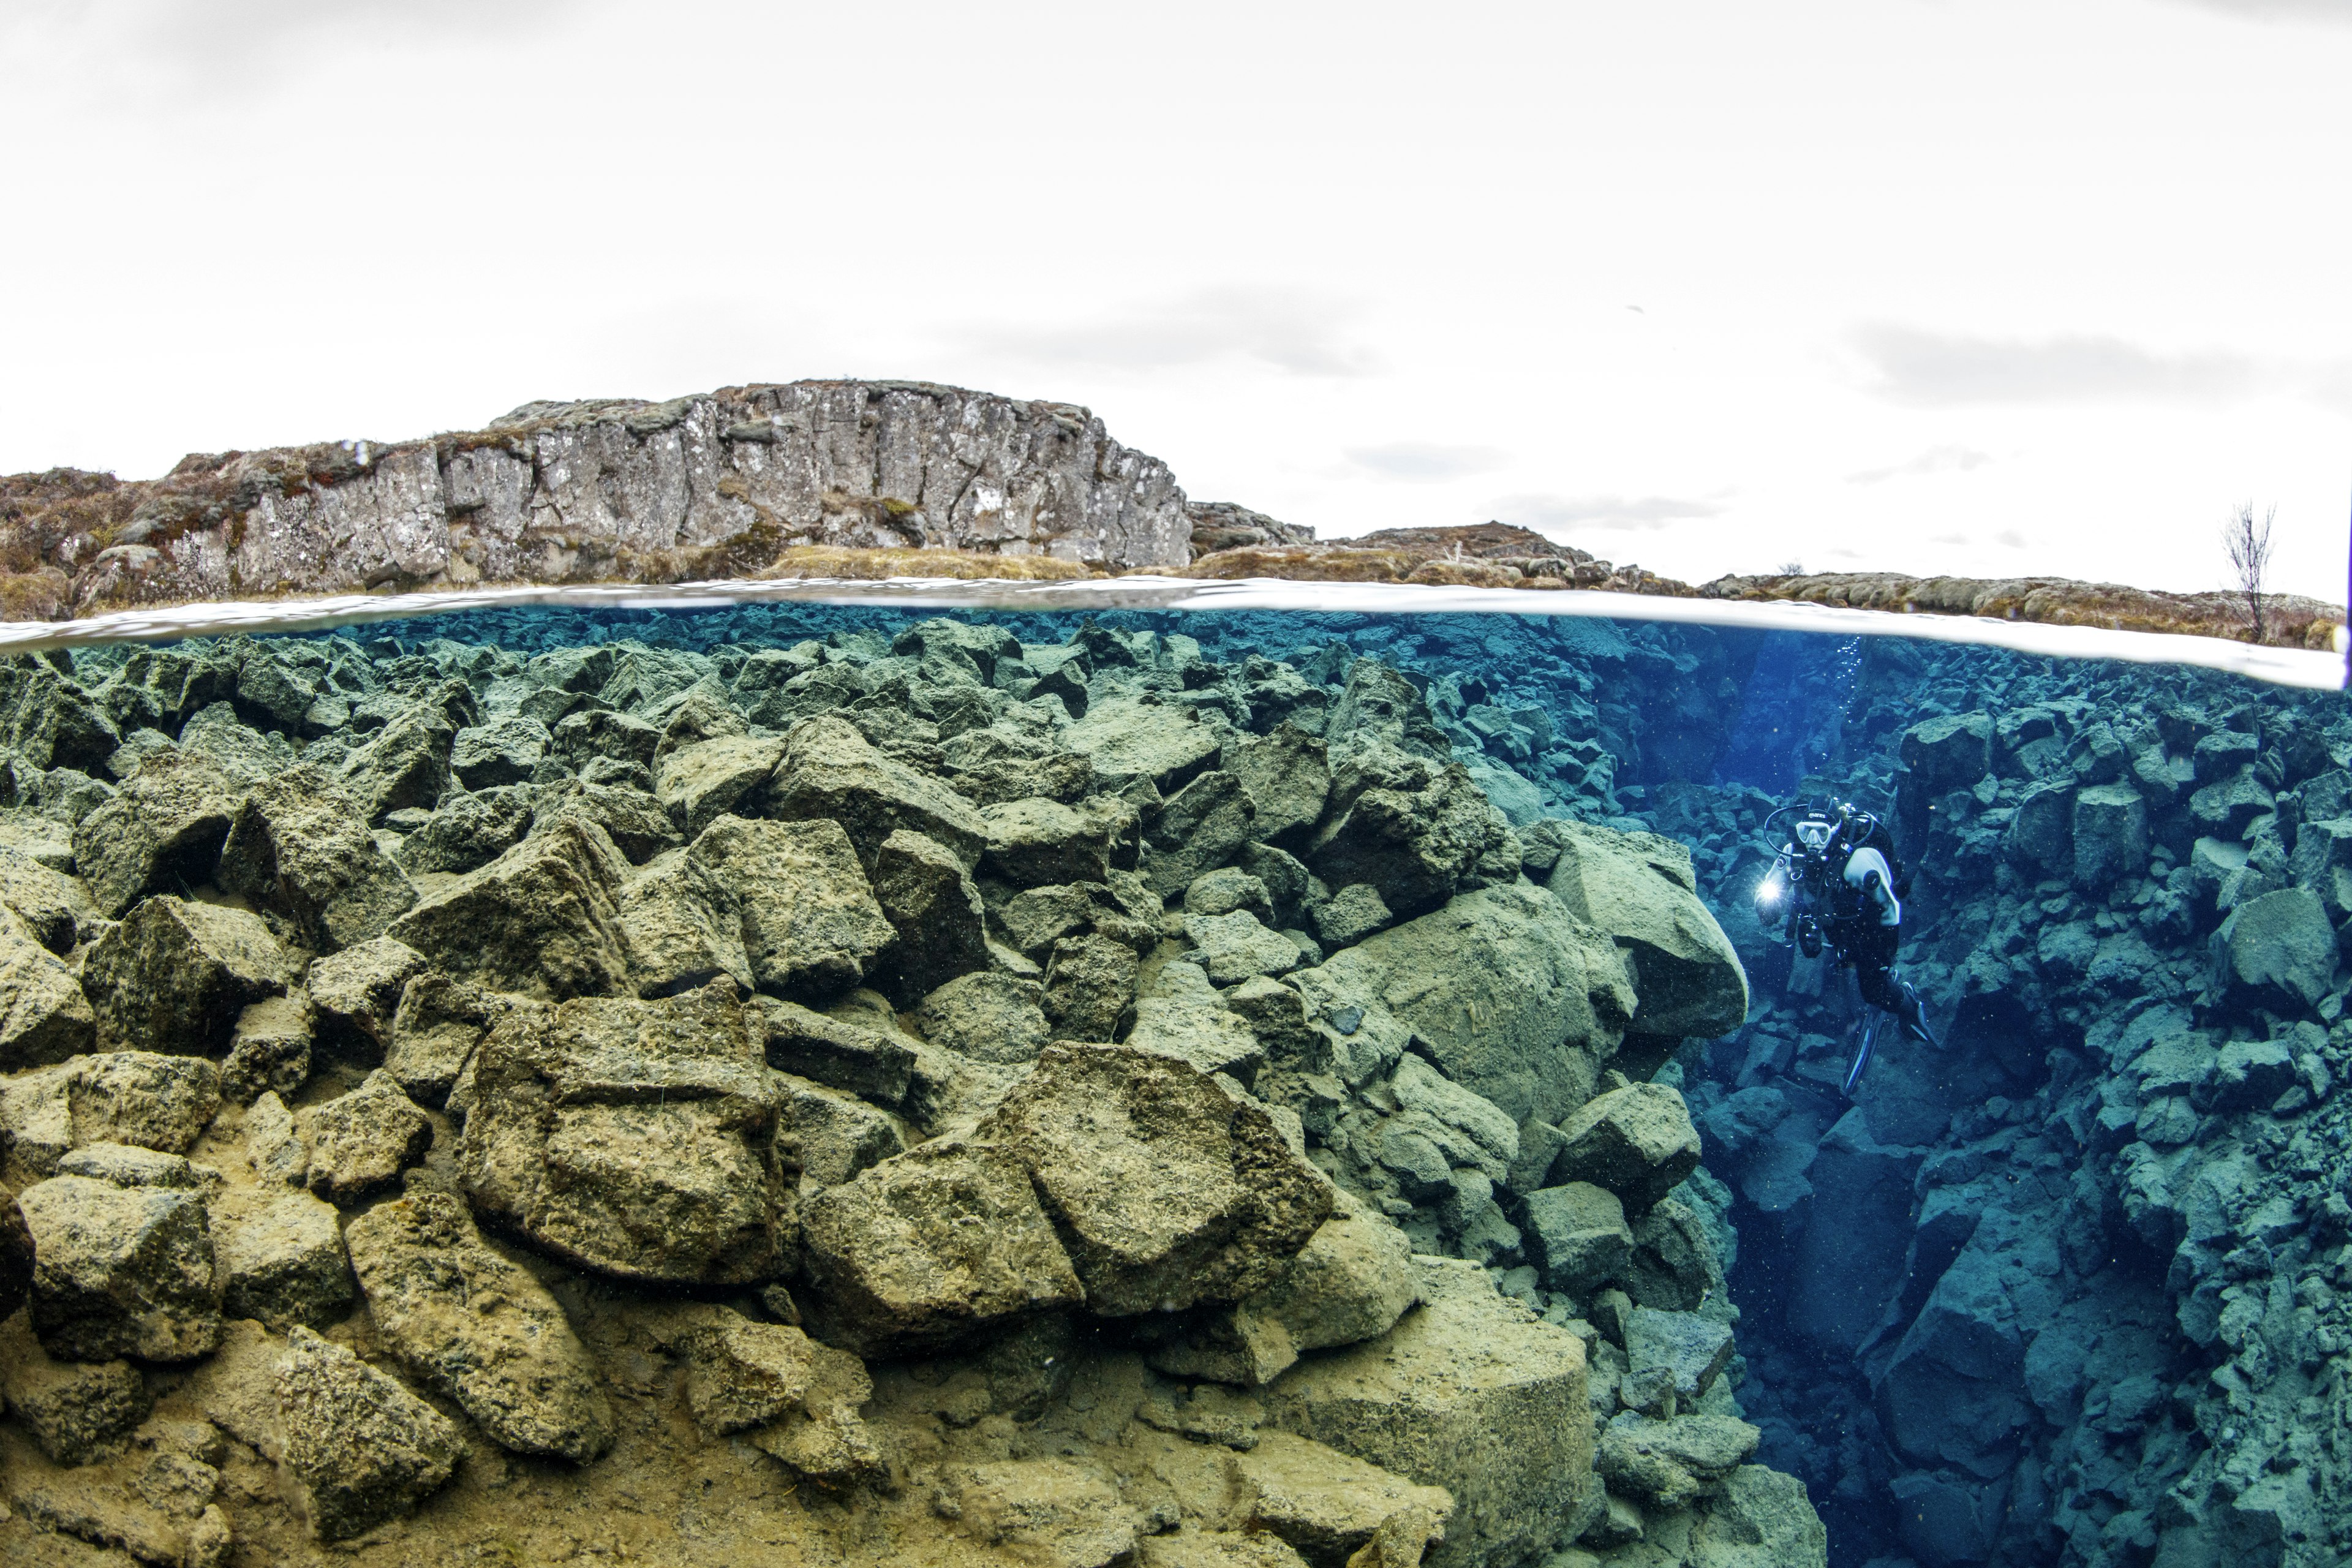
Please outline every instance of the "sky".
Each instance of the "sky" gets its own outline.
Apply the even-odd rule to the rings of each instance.
[[[1787,568],[2068,575],[2187,591],[2223,585],[2219,524],[2241,502],[2277,516],[2273,587],[2344,599],[2352,459],[2352,0],[1661,0],[1656,4],[1055,5],[909,0],[873,6],[539,0],[11,0],[0,12],[0,473],[68,465],[152,477],[188,452],[470,428],[533,398],[671,395],[751,382],[852,375],[929,380],[1091,406],[1120,441],[1165,459],[1193,499],[1234,500],[1338,538],[1383,527],[1503,521],[1685,580]]]

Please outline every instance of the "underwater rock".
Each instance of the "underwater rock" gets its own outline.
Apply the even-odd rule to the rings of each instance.
[[[1050,1037],[1050,1026],[1042,1009],[1043,987],[1037,982],[992,970],[960,976],[922,998],[914,1016],[928,1040],[944,1048],[987,1062],[1014,1063],[1033,1060]]]
[[[1379,1339],[1298,1363],[1260,1393],[1269,1423],[1423,1485],[1447,1489],[1456,1504],[1444,1538],[1425,1560],[1436,1567],[1513,1560],[1548,1547],[1588,1484],[1593,1440],[1587,1412],[1583,1345],[1573,1334],[1541,1322],[1497,1294],[1478,1266],[1454,1259],[1418,1258],[1423,1305]]]
[[[876,900],[897,936],[879,966],[887,975],[887,991],[902,1005],[911,1006],[958,978],[989,968],[984,906],[961,861],[944,846],[920,834],[900,829],[885,839],[876,853],[871,879]]]
[[[705,740],[676,749],[661,758],[655,794],[689,841],[720,816],[733,814],[767,784],[783,757],[786,743],[780,738],[756,739],[743,734]]]
[[[434,1137],[432,1125],[390,1073],[380,1068],[371,1073],[359,1088],[307,1109],[297,1117],[309,1152],[306,1183],[313,1193],[336,1204],[349,1204],[397,1180],[402,1171],[423,1158]]]
[[[981,1123],[975,1134],[1024,1160],[1066,1245],[1091,1311],[1111,1317],[1239,1300],[1267,1285],[1329,1215],[1332,1199],[1323,1178],[1288,1147],[1263,1109],[1234,1100],[1200,1070],[1159,1054],[1124,1047],[1055,1044],[1040,1055],[1034,1073]]]
[[[13,910],[0,909],[0,1071],[52,1065],[90,1049],[96,1041],[97,1019],[88,997],[73,973],[41,944]]]
[[[2303,889],[2285,889],[2262,895],[2233,911],[2213,938],[2213,990],[2235,1001],[2280,1003],[2304,1008],[2313,1007],[2330,989],[2337,973],[2338,949],[2333,928],[2317,899]]]
[[[512,715],[488,724],[459,729],[452,739],[448,758],[449,771],[467,791],[473,792],[530,782],[552,742],[547,725],[528,715]]]
[[[1237,776],[1222,769],[1202,773],[1168,797],[1143,834],[1150,851],[1142,869],[1151,890],[1163,899],[1176,896],[1202,876],[1226,864],[1256,836],[1255,805]]]
[[[1693,1415],[1663,1421],[1625,1410],[1612,1419],[1601,1434],[1593,1466],[1613,1491],[1669,1510],[1691,1503],[1706,1485],[1727,1477],[1754,1455],[1761,1436],[1757,1427],[1728,1416]]]
[[[284,917],[311,950],[325,954],[381,936],[391,922],[416,902],[416,893],[395,865],[377,848],[364,817],[324,774],[306,765],[255,784],[234,818],[220,855],[216,879],[226,890],[247,895],[258,908]]]
[[[1487,802],[1460,763],[1444,764],[1380,744],[1366,744],[1334,763],[1329,808],[1302,857],[1312,870],[1332,888],[1368,883],[1397,916],[1409,919],[1441,906],[1454,894],[1482,881],[1508,881],[1517,871],[1515,841],[1502,815]]]
[[[885,840],[901,829],[922,834],[945,847],[967,866],[975,863],[988,837],[988,825],[963,797],[920,773],[882,754],[845,719],[822,714],[795,723],[787,735],[787,750],[764,791],[762,814],[780,822],[831,823],[856,846],[860,860],[868,865]]]
[[[1617,1194],[1630,1215],[1643,1215],[1698,1166],[1700,1142],[1681,1096],[1658,1085],[1633,1084],[1596,1097],[1560,1123],[1561,1146],[1549,1173],[1556,1181],[1590,1183]]]
[[[359,1361],[349,1350],[297,1326],[275,1371],[286,1465],[300,1487],[312,1530],[320,1541],[349,1539],[408,1510],[447,1481],[466,1450],[456,1425],[389,1376]]]
[[[1150,990],[1137,999],[1135,1021],[1125,1043],[1137,1048],[1160,1052],[1181,1058],[1206,1074],[1227,1073],[1244,1084],[1254,1081],[1267,1055],[1248,1018],[1227,1008],[1208,973],[1196,963],[1173,961],[1162,964]]]
[[[261,920],[246,911],[160,894],[144,901],[96,942],[84,967],[83,984],[94,1007],[100,1043],[214,1057],[226,1051],[238,1015],[251,1003],[285,993],[294,977],[294,964]]]
[[[1419,1300],[1420,1282],[1405,1235],[1342,1190],[1336,1194],[1332,1214],[1269,1285],[1230,1307],[1197,1311],[1173,1338],[1153,1348],[1150,1364],[1171,1375],[1203,1378],[1246,1386],[1269,1383],[1305,1353],[1369,1340],[1386,1332]]]
[[[16,1199],[33,1243],[35,1263],[30,1308],[32,1326],[49,1353],[66,1360],[101,1362],[121,1357],[164,1363],[186,1362],[211,1352],[219,1339],[221,1294],[205,1203],[195,1192],[152,1186],[125,1187],[90,1176],[59,1175],[25,1189]]]
[[[424,955],[390,937],[378,937],[315,961],[303,980],[319,1046],[370,1065],[382,1062],[394,1037],[396,1016],[410,981],[428,969]]]
[[[344,1317],[355,1295],[354,1284],[336,1210],[308,1193],[269,1193],[265,1189],[242,1189],[215,1202],[212,1215],[215,1269],[222,1286],[224,1312],[228,1318],[257,1320],[273,1332],[283,1332],[299,1324],[320,1329]]]
[[[2086,889],[2103,889],[2120,879],[2140,873],[2147,864],[2149,846],[2148,817],[2146,802],[2137,790],[2126,784],[2107,784],[2077,791],[2073,805],[2072,835],[2074,880]]]
[[[1433,1059],[1447,1077],[1491,1100],[1511,1118],[1557,1121],[1590,1097],[1604,1059],[1637,1005],[1624,964],[1613,942],[1575,917],[1548,890],[1520,886],[1480,889],[1456,898],[1443,910],[1370,937],[1325,961],[1313,983],[1337,995],[1382,1001],[1427,1041]]]
[[[131,1431],[146,1417],[153,1403],[138,1371],[126,1361],[53,1361],[21,1319],[0,1323],[0,1391],[7,1409],[52,1463],[71,1468],[103,1459],[122,1449]]]
[[[427,821],[400,842],[393,858],[412,877],[438,872],[464,875],[488,864],[525,837],[534,820],[533,791],[520,784],[453,795],[443,799]]]
[[[812,1321],[824,1340],[866,1355],[944,1348],[1004,1322],[1080,1304],[1084,1289],[1040,1203],[1024,1163],[1008,1151],[985,1142],[939,1142],[886,1160],[812,1198],[802,1214]]]
[[[448,973],[499,989],[553,1000],[611,994],[624,987],[629,972],[625,940],[618,927],[618,890],[627,864],[602,829],[575,818],[562,818],[425,900],[399,918],[386,932]]]
[[[1546,884],[1570,913],[1609,935],[1628,953],[1637,1001],[1628,1031],[1658,1036],[1713,1037],[1736,1028],[1746,1020],[1748,1003],[1746,977],[1732,946],[1697,894],[1689,851],[1668,838],[1562,821],[1554,827],[1559,857]]]
[[[1256,837],[1265,843],[1295,848],[1322,816],[1330,788],[1331,773],[1326,742],[1286,721],[1262,738],[1233,749],[1224,764],[1244,786],[1256,810],[1252,823]]]
[[[1454,1509],[1454,1499],[1442,1487],[1416,1485],[1365,1461],[1283,1431],[1261,1432],[1255,1446],[1231,1462],[1239,1505],[1249,1528],[1280,1538],[1315,1568],[1343,1568],[1394,1522],[1411,1521],[1423,1531],[1423,1542],[1439,1534]]]
[[[743,946],[740,911],[730,895],[703,863],[689,860],[684,849],[663,851],[627,877],[619,891],[618,921],[629,956],[629,990],[642,996],[658,997],[697,988],[724,975],[746,991],[753,984],[749,957]]]
[[[556,1301],[528,1272],[495,1254],[481,1241],[463,1204],[451,1194],[415,1184],[404,1198],[379,1205],[352,1221],[347,1233],[352,1262],[377,1331],[400,1362],[426,1386],[454,1400],[492,1439],[511,1451],[587,1462],[609,1449],[614,1439],[614,1415],[599,1384],[597,1370]]]
[[[166,752],[147,757],[110,799],[83,818],[73,829],[75,864],[99,913],[118,919],[143,897],[209,881],[244,794],[223,772],[201,759]]]
[[[722,980],[698,991],[658,1001],[582,998],[542,1012],[512,1012],[496,1023],[478,1047],[456,1160],[467,1196],[484,1221],[514,1232],[557,1258],[625,1279],[688,1284],[740,1284],[768,1279],[790,1258],[794,1237],[793,1195],[775,1173],[773,1091],[731,985]]]
[[[755,984],[765,993],[805,1000],[828,998],[855,985],[898,937],[873,893],[847,833],[833,820],[751,822],[730,816],[719,817],[688,847],[688,861],[732,895],[743,947]]]
[[[1549,1288],[1580,1301],[1619,1279],[1631,1257],[1633,1235],[1625,1221],[1623,1205],[1613,1192],[1589,1183],[1578,1182],[1528,1193],[1525,1202],[1525,1229],[1534,1239]]]

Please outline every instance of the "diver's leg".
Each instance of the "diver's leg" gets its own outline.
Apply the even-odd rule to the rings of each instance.
[[[1854,966],[1861,998],[1870,1005],[1900,1016],[1905,1004],[1905,993],[1893,980],[1889,967],[1884,961],[1866,957],[1858,960]]]

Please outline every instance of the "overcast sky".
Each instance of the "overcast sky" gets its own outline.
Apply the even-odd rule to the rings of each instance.
[[[522,0],[11,0],[0,11],[1,300],[0,472],[68,464],[150,477],[189,451],[472,427],[530,398],[676,395],[735,383],[836,375],[923,378],[1091,405],[1122,441],[1167,459],[1194,499],[1235,500],[1338,536],[1385,526],[1504,521],[1687,579],[1780,567],[2069,574],[2185,589],[2220,584],[2219,521],[2239,500],[2278,508],[2279,586],[2342,598],[2352,479],[2352,0],[1663,0],[1663,4],[1319,5],[634,5]]]

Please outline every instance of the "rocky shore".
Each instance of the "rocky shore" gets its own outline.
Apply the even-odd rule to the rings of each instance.
[[[1592,671],[1628,660],[1671,679],[1676,657],[1598,625],[1544,629],[1549,709],[1405,672],[1429,647],[1366,634],[1358,649],[1278,642],[1302,617],[1221,617],[1211,644],[1169,626],[889,620],[791,607],[584,638],[563,617],[484,616],[471,637],[263,638],[91,650],[0,663],[0,1123],[6,1131],[0,1240],[0,1560],[74,1563],[1011,1562],[1056,1568],[1770,1568],[1825,1563],[1825,1533],[1798,1479],[1753,1461],[1765,1433],[1743,1415],[1730,1190],[1709,1175],[1680,1084],[1696,1045],[1743,1026],[1748,984],[1690,849],[1625,816],[1615,770],[1649,722]]]
[[[1696,587],[1507,525],[1398,529],[1333,542],[1234,503],[1189,500],[1164,463],[1118,444],[1088,409],[918,383],[826,381],[735,387],[661,402],[614,400],[528,404],[480,430],[399,442],[343,441],[249,452],[191,454],[161,479],[136,482],[68,468],[0,478],[0,619],[58,619],[142,605],[507,584],[667,583],[722,578],[1087,577],[1127,574],[1609,591],[1654,595],[1810,602],[1906,614],[1958,615],[2253,640],[2243,600],[2220,592],[2182,595],[2046,577],[1982,580],[1876,573],[1726,576]],[[2346,609],[2294,595],[2271,596],[2260,641],[2281,647],[2329,650]]]

